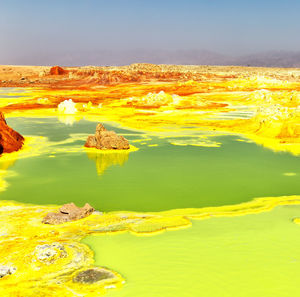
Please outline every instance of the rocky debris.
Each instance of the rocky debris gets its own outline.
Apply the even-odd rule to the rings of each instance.
[[[13,66],[8,68],[7,66],[0,66],[1,79],[6,86],[17,86],[19,85],[23,87],[30,84],[29,80],[20,81],[20,77],[26,77],[30,79],[40,78],[37,86],[54,86],[68,88],[72,89],[77,86],[87,85],[92,86],[107,85],[123,83],[148,82],[160,81],[169,82],[186,82],[191,80],[203,82],[219,82],[221,80],[249,77],[260,75],[291,81],[298,82],[300,77],[300,70],[296,68],[292,70],[287,68],[286,69],[255,67],[223,66],[187,65],[158,65],[142,63],[125,66],[108,66],[98,67],[94,66],[74,67],[65,67],[55,66],[51,68],[44,66]]]
[[[45,224],[54,224],[54,225],[81,219],[88,216],[94,212],[94,208],[87,203],[82,208],[78,207],[73,203],[69,203],[64,205],[60,208],[58,213],[49,212],[51,213],[49,213],[44,217],[42,222]]]
[[[0,268],[0,279],[7,275],[11,275],[11,274],[15,273],[16,269],[17,268],[9,266],[3,265],[1,265]]]
[[[52,244],[45,244],[36,246],[34,253],[37,260],[47,265],[52,264],[58,259],[67,257],[67,253],[64,247],[64,246],[59,243],[54,243]]]
[[[0,154],[5,153],[10,153],[16,151],[18,151],[23,146],[24,140],[23,136],[8,126],[2,112],[0,112]]]
[[[115,278],[115,276],[112,272],[102,268],[91,268],[80,272],[74,277],[73,278],[73,282],[77,283],[90,284],[92,284],[101,281]]]
[[[58,66],[54,66],[50,68],[50,75],[63,75],[68,73],[68,71],[64,70],[62,67]]]
[[[85,144],[85,147],[93,147],[102,150],[126,150],[130,148],[129,141],[122,136],[117,135],[114,131],[107,131],[105,127],[100,123],[96,126],[96,131],[95,135],[89,135]]]

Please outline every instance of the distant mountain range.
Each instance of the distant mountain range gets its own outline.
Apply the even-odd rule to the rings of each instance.
[[[247,65],[251,66],[266,67],[283,67],[287,68],[291,67],[300,68],[300,52],[295,52],[275,51],[269,51],[271,52],[266,52],[249,55],[238,57],[233,60],[235,66],[236,65],[247,66]]]
[[[249,55],[233,56],[223,55],[212,51],[202,50],[101,50],[97,51],[93,51],[71,52],[62,54],[57,52],[42,53],[34,53],[29,56],[24,54],[18,57],[12,57],[9,59],[0,59],[0,64],[29,65],[53,65],[76,66],[92,65],[99,66],[118,66],[136,63],[168,64],[187,65],[231,65],[246,66],[269,67],[300,67],[300,52],[278,51],[273,51],[257,53]]]

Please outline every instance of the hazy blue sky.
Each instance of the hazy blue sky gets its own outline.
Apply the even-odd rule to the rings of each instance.
[[[227,1],[215,0],[164,0],[157,1],[129,0],[24,0],[0,0],[0,64],[27,62],[28,57],[35,57],[41,62],[51,55],[54,57],[68,53],[73,54],[108,49],[106,50],[156,49],[160,50],[203,49],[229,55],[239,55],[271,50],[277,50],[300,51],[300,20],[299,16],[300,8],[300,0],[265,0],[239,1],[231,0]]]

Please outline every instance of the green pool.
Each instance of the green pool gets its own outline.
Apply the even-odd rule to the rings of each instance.
[[[102,169],[101,175],[97,174],[95,159],[91,159],[84,150],[73,153],[66,152],[56,153],[54,158],[49,158],[58,147],[74,146],[81,148],[84,144],[86,136],[94,132],[96,123],[82,120],[69,127],[53,118],[41,119],[9,118],[8,123],[23,135],[36,135],[48,137],[50,142],[57,143],[41,156],[17,160],[13,167],[8,168],[16,172],[16,176],[7,179],[10,185],[5,192],[1,193],[2,199],[39,204],[61,204],[72,201],[81,204],[88,202],[96,208],[103,211],[121,210],[140,211],[158,211],[179,208],[218,206],[248,201],[255,197],[275,196],[299,194],[300,159],[287,153],[275,153],[256,144],[238,141],[239,136],[220,136],[213,138],[222,143],[221,147],[177,146],[170,143],[170,138],[160,138],[142,133],[118,128],[108,123],[104,126],[126,136],[139,150],[122,159],[118,154],[105,156],[99,161],[109,165]],[[76,134],[80,134],[81,139],[68,144],[58,144]],[[195,132],[191,137],[196,138],[199,132]],[[147,141],[132,141],[145,139]],[[159,146],[147,146],[155,144]],[[180,135],[179,139],[185,138]],[[172,136],[172,140],[177,137]]]

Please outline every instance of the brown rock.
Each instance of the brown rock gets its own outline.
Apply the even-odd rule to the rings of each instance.
[[[42,223],[47,224],[54,224],[52,225],[62,224],[62,223],[71,221],[70,216],[68,214],[64,214],[60,212],[59,213],[55,213],[51,212],[44,217]]]
[[[82,208],[78,207],[73,203],[69,203],[64,205],[60,208],[58,213],[49,213],[44,217],[42,222],[46,224],[59,224],[67,222],[81,219],[90,215],[94,210],[93,206],[92,208],[87,202]]]
[[[82,208],[77,207],[74,203],[69,203],[71,204],[67,204],[63,205],[60,209],[60,212],[64,214],[68,214],[69,216],[72,220],[76,220],[82,218],[83,218],[91,214],[94,210],[93,206],[92,208],[87,202]]]
[[[96,132],[94,137],[93,135],[88,136],[87,140],[85,144],[85,147],[94,147],[101,150],[126,150],[130,148],[129,141],[122,136],[118,136],[114,131],[107,131],[104,126],[100,123],[99,123],[96,128]]]
[[[2,112],[0,112],[0,154],[4,153],[8,153],[12,152],[17,151],[23,146],[24,140],[23,136],[8,126]]]

